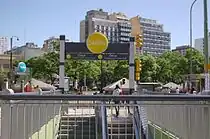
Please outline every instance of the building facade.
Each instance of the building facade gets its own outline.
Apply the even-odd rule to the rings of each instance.
[[[39,46],[35,44],[30,42],[31,43],[26,43],[25,45],[18,47],[12,49],[12,53],[15,55],[18,55],[22,57],[22,60],[29,60],[31,58],[40,56],[44,54],[45,52],[39,47],[37,47]],[[8,51],[4,54],[9,54],[10,52],[11,51]]]
[[[142,49],[143,53],[151,54],[151,55],[155,56],[159,56],[163,54],[164,52],[169,51],[170,51],[171,47],[171,35],[169,32],[165,32],[163,28],[163,24],[158,23],[157,20],[149,19],[138,16],[131,18],[130,21],[132,25],[132,29],[131,34],[133,36],[137,36],[135,35],[139,34],[143,36],[143,45]]]
[[[10,67],[10,54],[0,54],[0,71],[4,72],[8,72]],[[12,59],[13,57],[13,61],[17,60],[21,60],[22,58],[22,56],[18,55],[13,55]]]
[[[2,54],[6,51],[8,50],[9,42],[7,37],[0,37],[0,54]]]
[[[179,52],[181,55],[185,56],[187,51],[190,47],[190,45],[180,45],[182,46],[177,46],[176,48],[171,51],[175,52]]]
[[[50,37],[49,39],[45,40],[44,41],[43,47],[42,50],[46,52],[50,52],[54,51],[53,42],[59,41],[59,38],[55,37]]]
[[[203,54],[204,54],[204,38],[197,38],[199,39],[195,39],[194,44],[194,48],[199,51]],[[209,32],[208,42],[208,46],[210,46],[210,34]],[[210,48],[208,47],[209,48],[208,51],[209,57],[210,55]]]
[[[97,10],[91,10],[87,12],[85,19],[80,22],[80,42],[85,42],[88,36],[93,33],[96,32],[100,32],[106,35],[110,43],[119,42],[129,42],[129,40],[131,29],[131,25],[128,18],[122,13],[114,13],[110,14],[107,12],[105,12],[101,9]]]

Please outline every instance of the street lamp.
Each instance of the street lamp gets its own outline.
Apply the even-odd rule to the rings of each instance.
[[[12,36],[10,39],[10,79],[12,79],[13,64],[13,58],[12,60],[13,54],[12,50],[13,46],[13,38],[16,38],[17,41],[19,41],[19,38],[16,36]],[[12,80],[11,80],[11,84],[12,82]]]
[[[192,72],[192,38],[193,40],[192,35],[192,11],[193,7],[197,0],[194,0],[192,4],[191,3],[190,12],[190,50],[191,48],[190,53],[190,74],[189,78],[190,84],[190,89],[192,84],[191,78]]]
[[[205,52],[204,50],[205,60],[205,68],[204,66],[205,72],[205,90],[209,90],[210,89],[209,86],[210,85],[209,82],[209,56],[208,49],[209,51],[208,46],[208,15],[207,4],[207,0],[203,0],[204,8],[204,48]]]

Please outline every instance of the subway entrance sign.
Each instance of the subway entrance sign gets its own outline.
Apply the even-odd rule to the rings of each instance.
[[[107,50],[108,45],[108,41],[107,37],[103,34],[99,32],[96,32],[88,36],[86,43],[86,45],[89,51],[94,54],[100,54]]]
[[[97,35],[94,34],[93,36],[90,35],[87,40],[87,41],[83,43],[79,42],[65,42],[65,56],[71,57],[73,59],[77,60],[81,59],[88,60],[99,60],[98,57],[99,54],[103,55],[102,61],[103,60],[128,60],[129,58],[129,52],[130,44],[128,43],[108,43],[108,41],[106,37],[98,35],[98,33],[96,33]]]

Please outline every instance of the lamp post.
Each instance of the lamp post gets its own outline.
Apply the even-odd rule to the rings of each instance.
[[[192,82],[191,78],[192,72],[192,50],[191,52],[192,48],[192,38],[193,40],[192,33],[192,13],[193,7],[197,0],[194,0],[192,4],[191,3],[190,12],[190,50],[191,48],[190,53],[190,77],[189,75],[190,89],[192,86]]]
[[[209,62],[208,47],[208,15],[207,4],[207,0],[203,0],[204,8],[204,47],[205,63],[205,68],[204,66],[205,70],[205,90],[209,90],[210,89],[209,86],[209,72],[208,74],[209,70]]]
[[[11,88],[12,81],[12,77],[13,65],[13,58],[12,60],[13,54],[12,50],[13,46],[13,38],[16,38],[17,41],[19,41],[19,38],[16,36],[12,36],[10,39],[10,84],[11,82],[10,87]]]

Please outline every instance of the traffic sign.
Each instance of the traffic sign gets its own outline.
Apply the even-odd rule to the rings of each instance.
[[[91,53],[98,54],[102,53],[107,50],[108,46],[108,41],[107,37],[103,34],[99,32],[96,32],[88,36],[86,43],[88,49]]]
[[[19,72],[25,72],[26,70],[26,64],[23,62],[19,62],[18,64],[18,68]]]

